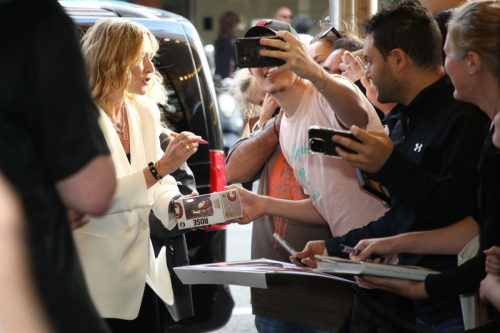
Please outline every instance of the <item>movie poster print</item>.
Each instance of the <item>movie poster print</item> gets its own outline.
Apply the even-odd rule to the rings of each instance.
[[[202,217],[208,217],[214,215],[214,209],[210,195],[201,195],[203,196],[193,197],[188,199],[184,199],[184,205],[186,213],[186,219],[196,219]]]

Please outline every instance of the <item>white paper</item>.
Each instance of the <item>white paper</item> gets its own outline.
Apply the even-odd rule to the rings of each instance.
[[[173,269],[183,284],[224,284],[244,286],[267,289],[266,274],[288,274],[314,276],[319,277],[333,279],[349,283],[355,283],[352,281],[328,274],[314,272],[311,268],[305,267],[298,267],[290,263],[283,262],[266,259],[257,259],[253,260],[232,262],[225,262],[212,264],[177,267]]]

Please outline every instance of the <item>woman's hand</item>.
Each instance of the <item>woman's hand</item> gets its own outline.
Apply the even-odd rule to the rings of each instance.
[[[343,62],[338,66],[342,72],[342,76],[349,78],[353,82],[354,82],[364,77],[364,71],[363,69],[353,55],[349,51],[345,51],[343,57],[342,56]]]
[[[359,242],[355,247],[357,249],[361,251],[358,255],[350,255],[350,259],[358,261],[366,261],[372,254],[376,254],[382,257],[391,257],[396,255],[399,253],[397,245],[398,246],[397,237],[388,237],[386,238],[370,239],[366,239]]]
[[[201,140],[201,136],[197,136],[190,132],[181,132],[178,136],[172,139],[167,148],[164,154],[158,161],[158,171],[161,176],[164,177],[178,169],[183,163],[197,151],[199,145],[197,140]]]
[[[238,190],[240,198],[243,215],[242,218],[232,220],[231,222],[235,222],[239,224],[247,224],[264,215],[265,207],[265,197],[254,193],[235,185],[227,186],[226,185],[225,190],[229,190],[234,189]]]
[[[290,257],[291,262],[300,267],[306,265],[312,268],[317,268],[317,262],[321,260],[315,258],[315,255],[321,255],[328,256],[326,248],[325,241],[321,240],[316,241],[309,241],[301,252],[297,252],[297,258],[302,259],[300,264],[295,257]]]
[[[408,298],[416,300],[421,300],[425,299],[429,297],[425,289],[425,283],[421,281],[415,281],[403,279],[389,278],[370,276],[357,276],[356,279],[360,287],[367,289],[379,289],[395,293]]]
[[[489,249],[484,251],[484,252],[487,256],[486,261],[486,269],[485,269],[487,273],[493,275],[500,276],[500,247],[494,246],[493,247]]]

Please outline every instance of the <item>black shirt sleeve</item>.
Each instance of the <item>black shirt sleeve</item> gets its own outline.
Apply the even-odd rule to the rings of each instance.
[[[377,220],[372,222],[367,225],[357,229],[354,229],[342,236],[329,239],[325,241],[327,251],[330,256],[345,257],[350,256],[346,253],[342,252],[341,244],[353,247],[360,241],[364,239],[387,237],[392,235],[390,227],[391,225],[390,221],[392,217],[392,211],[388,210],[382,217]]]
[[[440,274],[432,274],[428,275],[425,281],[425,287],[428,295],[432,298],[442,298],[475,292],[479,290],[480,283],[486,275],[485,270],[485,256],[483,253],[479,253],[478,255],[460,266],[454,269],[446,271]]]

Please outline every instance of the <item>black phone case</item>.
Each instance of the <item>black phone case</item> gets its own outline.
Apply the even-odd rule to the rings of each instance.
[[[335,149],[338,145],[347,152],[352,153],[356,153],[356,152],[332,141],[332,135],[339,135],[350,138],[355,141],[360,142],[350,131],[338,130],[330,128],[319,127],[317,126],[313,126],[309,128],[308,136],[309,134],[309,149],[311,154],[317,154],[326,155],[339,158],[339,157]],[[324,145],[319,144],[324,142]],[[323,150],[319,148],[324,147]]]
[[[376,196],[385,202],[390,206],[391,205],[390,196],[388,189],[383,186],[379,181],[373,178],[371,174],[370,174],[357,168],[356,167],[356,171],[358,178],[360,184],[363,189]]]
[[[262,49],[271,50],[281,50],[273,47],[269,47],[260,45],[260,39],[263,38],[274,39],[278,39],[282,40],[281,38],[274,36],[270,36],[266,37],[255,37],[241,38],[237,39],[235,45],[237,66],[240,68],[273,67],[283,65],[286,61],[276,58],[261,56],[258,51]]]

